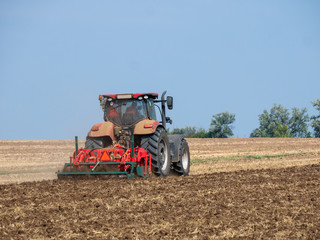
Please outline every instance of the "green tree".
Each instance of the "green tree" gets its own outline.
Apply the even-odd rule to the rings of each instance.
[[[187,126],[184,128],[175,128],[168,134],[180,134],[185,136],[183,137],[190,137],[196,133],[196,127]]]
[[[189,137],[192,138],[210,138],[210,136],[209,132],[202,128],[200,128],[200,129],[196,131],[196,133]]]
[[[186,137],[190,137],[196,133],[196,127],[192,127],[188,126],[184,129],[184,136]]]
[[[293,137],[309,137],[312,135],[311,134],[308,130],[308,123],[310,120],[310,118],[307,113],[307,108],[302,108],[301,110],[297,108],[293,108],[292,111],[292,115],[290,119],[289,127],[291,131]]]
[[[168,130],[168,134],[177,134],[184,135],[184,137],[191,138],[209,138],[209,132],[202,128],[196,129],[198,128],[194,127],[187,126],[184,128],[175,128],[171,131]]]
[[[274,137],[279,134],[281,135],[285,125],[289,126],[289,115],[290,115],[289,111],[280,104],[279,105],[275,104],[274,104],[272,108],[270,109],[270,113],[266,110],[265,109],[261,115],[259,115],[259,119],[260,127],[254,130],[250,135],[250,137]]]
[[[230,113],[227,111],[225,112],[220,113],[213,115],[213,117],[210,126],[209,133],[210,137],[215,138],[226,138],[230,137],[234,135],[232,130],[233,128],[232,124],[234,123],[235,119],[235,114]]]
[[[311,125],[314,130],[314,135],[317,139],[318,138],[320,137],[320,100],[318,99],[312,102],[313,108],[314,106],[319,113],[319,115],[315,115],[311,117],[312,123],[311,121]]]
[[[250,137],[267,137],[267,134],[265,129],[257,128],[250,134]]]
[[[274,130],[273,137],[291,137],[293,136],[292,133],[289,128],[287,124],[282,124],[278,121],[277,120],[276,126]]]
[[[251,133],[249,137],[310,137],[310,132],[308,132],[308,122],[311,120],[307,114],[307,109],[305,108],[301,109],[295,108],[292,109],[292,115],[290,118],[290,113],[288,109],[283,107],[281,104],[274,104],[270,111],[264,110],[262,114],[259,116],[259,120],[260,126]]]

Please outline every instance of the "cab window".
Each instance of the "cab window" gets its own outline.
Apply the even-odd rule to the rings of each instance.
[[[152,120],[157,120],[155,108],[153,100],[150,100],[150,98],[147,102],[148,111],[150,116]]]

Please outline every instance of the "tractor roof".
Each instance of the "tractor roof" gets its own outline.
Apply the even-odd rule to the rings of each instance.
[[[139,97],[143,97],[148,96],[148,98],[152,98],[154,99],[158,98],[158,94],[156,93],[128,93],[126,94],[111,94],[101,95],[100,94],[99,99],[105,98],[120,99],[138,99]]]

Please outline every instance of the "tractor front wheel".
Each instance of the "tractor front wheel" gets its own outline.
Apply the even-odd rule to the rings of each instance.
[[[151,135],[143,136],[141,140],[141,147],[145,149],[150,155],[151,153],[152,160],[151,158],[152,165],[154,169],[154,173],[160,176],[161,176],[165,177],[169,175],[171,167],[171,161],[169,143],[168,137],[166,132],[163,128],[159,128]]]
[[[102,137],[91,137],[87,136],[85,144],[85,149],[100,149],[104,147],[104,141]]]

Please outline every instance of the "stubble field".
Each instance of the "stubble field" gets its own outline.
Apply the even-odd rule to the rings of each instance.
[[[69,180],[60,181],[56,180],[55,172],[61,168],[73,151],[73,141],[0,141],[0,239],[41,239],[54,238],[77,239],[222,239],[230,238],[320,239],[320,139],[188,139],[191,153],[192,165],[189,177],[171,176],[167,178],[152,177],[147,179],[136,178],[131,180],[122,178]]]

